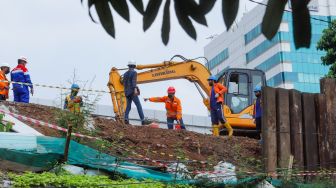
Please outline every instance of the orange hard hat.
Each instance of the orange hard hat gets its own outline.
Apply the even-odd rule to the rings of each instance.
[[[172,87],[169,87],[167,91],[169,95],[170,94],[174,94],[176,92],[175,88],[171,86]]]

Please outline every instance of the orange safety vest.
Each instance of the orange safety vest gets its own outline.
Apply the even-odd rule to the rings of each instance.
[[[152,102],[163,102],[165,103],[166,113],[167,117],[174,118],[178,119],[179,121],[182,117],[182,112],[181,101],[176,97],[172,100],[167,96],[163,96],[165,97],[153,97],[148,99]]]
[[[76,113],[80,113],[81,109],[80,106],[80,102],[75,102],[75,101],[71,99],[71,95],[67,95],[66,99],[67,101],[67,108],[68,108],[70,112]]]
[[[5,95],[8,100],[9,86],[9,82],[2,82],[4,81],[8,81],[5,74],[1,69],[0,72],[0,81],[1,79],[0,86],[0,95]]]
[[[224,101],[224,93],[227,92],[227,88],[221,84],[219,83],[214,83],[214,87],[213,85],[215,93],[215,94],[219,94],[218,99],[217,97],[217,102],[219,102],[223,103]],[[211,96],[211,92],[212,90],[211,88],[209,96]]]

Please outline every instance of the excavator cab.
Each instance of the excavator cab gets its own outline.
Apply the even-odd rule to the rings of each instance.
[[[228,88],[228,92],[225,95],[225,105],[230,111],[226,113],[228,117],[232,117],[238,115],[240,115],[235,118],[244,119],[252,119],[253,109],[253,104],[256,98],[254,92],[254,88],[258,85],[262,86],[266,86],[266,81],[265,74],[263,71],[255,69],[230,68],[226,70],[219,76],[218,81],[219,82]],[[237,122],[233,121],[234,127],[247,128],[253,129],[256,127],[251,127],[252,124],[236,123]]]

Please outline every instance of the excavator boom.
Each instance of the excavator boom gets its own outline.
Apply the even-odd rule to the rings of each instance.
[[[137,79],[137,84],[151,83],[156,82],[175,79],[185,79],[195,84],[198,90],[203,98],[203,102],[209,110],[209,100],[208,100],[211,88],[208,84],[207,79],[211,74],[207,68],[199,62],[195,61],[184,61],[180,62],[170,61],[166,61],[157,64],[137,65],[136,68],[138,70],[145,70],[141,72],[138,72]],[[124,88],[122,80],[122,76],[117,68],[111,68],[108,86],[111,92],[111,96],[113,104],[114,110],[117,120],[122,121],[123,117],[126,107],[126,99],[124,93]],[[248,128],[255,128],[255,125],[251,116],[253,112],[253,106],[249,106],[239,113],[233,114],[228,106],[224,104],[223,112],[225,116],[229,122],[233,127]],[[227,83],[223,84],[228,87]]]

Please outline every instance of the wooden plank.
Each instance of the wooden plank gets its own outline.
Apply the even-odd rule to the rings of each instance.
[[[318,151],[317,132],[315,110],[314,94],[312,94],[304,93],[303,95],[302,93],[303,123],[303,129],[304,137],[303,135],[304,145],[304,146],[305,169],[309,171],[313,171],[318,169],[319,162],[318,155]]]
[[[304,165],[303,146],[302,122],[302,111],[301,94],[299,91],[295,90],[290,90],[289,93],[289,101],[290,119],[291,139],[291,153],[293,154],[294,158],[294,167],[298,169],[303,169]]]
[[[318,133],[318,140],[319,154],[320,164],[321,168],[325,169],[328,168],[329,154],[328,147],[328,141],[326,125],[327,116],[326,109],[326,99],[324,94],[316,94],[315,97],[316,120],[317,129]]]
[[[326,164],[327,162],[329,168],[336,168],[336,162],[335,164],[336,158],[336,125],[335,127],[336,121],[336,83],[335,79],[327,78],[325,78],[320,81],[321,93],[325,94],[326,98],[326,110],[327,116],[325,126],[327,134],[325,135],[327,138],[327,145],[330,147],[327,150],[329,159],[327,159]]]
[[[262,91],[262,114],[262,133],[263,143],[262,147],[264,163],[265,171],[268,173],[273,173],[276,171],[277,165],[277,154],[276,121],[276,89],[269,87],[265,87]]]
[[[276,118],[277,122],[276,124],[277,134],[277,159],[278,167],[283,169],[288,167],[289,160],[291,153],[290,131],[290,126],[289,105],[289,99],[288,90],[284,89],[277,89],[276,98],[276,110],[277,114]]]

